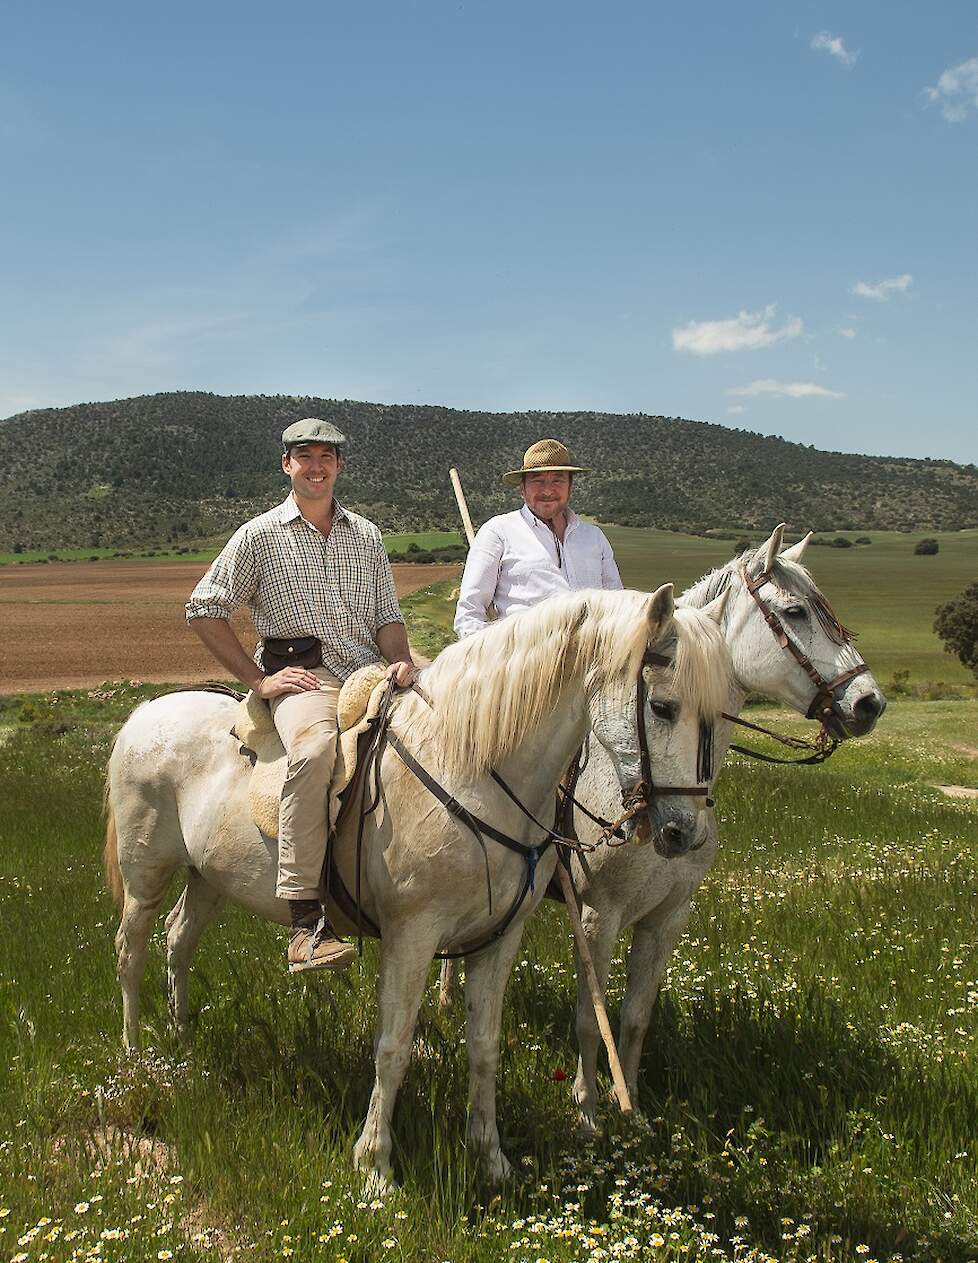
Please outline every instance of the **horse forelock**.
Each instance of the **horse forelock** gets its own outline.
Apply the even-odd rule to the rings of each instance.
[[[702,719],[713,722],[728,704],[732,685],[732,663],[720,626],[698,608],[678,607],[675,612],[676,650],[671,679],[671,688],[682,703],[693,708]]]
[[[424,685],[434,704],[425,721],[445,770],[479,775],[506,758],[553,711],[558,697],[568,688],[593,689],[637,671],[648,633],[648,594],[631,591],[586,590],[551,597],[536,606],[493,623],[479,633],[447,647],[425,672]]]

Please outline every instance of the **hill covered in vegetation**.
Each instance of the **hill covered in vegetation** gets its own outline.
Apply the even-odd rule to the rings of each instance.
[[[432,406],[388,405],[287,396],[219,396],[204,392],[177,392],[24,413],[0,422],[0,545],[10,551],[65,546],[117,546],[197,539],[227,531],[284,496],[286,485],[278,466],[278,435],[288,423],[306,415],[324,416],[338,424],[349,437],[349,460],[340,489],[341,499],[390,530],[459,525],[447,470],[459,466],[475,522],[516,505],[515,494],[500,482],[500,473],[520,465],[523,450],[541,436],[559,436],[592,472],[576,499],[581,509],[605,522],[701,532],[713,528],[765,528],[778,521],[824,531],[844,529],[956,529],[978,525],[978,469],[973,465],[832,453],[719,425],[641,414],[617,415],[587,412],[490,414]]]

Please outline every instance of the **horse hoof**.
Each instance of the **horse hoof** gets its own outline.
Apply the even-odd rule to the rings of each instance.
[[[578,1133],[583,1139],[588,1140],[596,1139],[601,1134],[600,1129],[597,1124],[592,1115],[586,1113],[582,1110],[578,1116],[577,1129]]]

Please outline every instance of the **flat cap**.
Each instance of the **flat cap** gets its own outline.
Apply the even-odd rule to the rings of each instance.
[[[285,449],[304,443],[328,443],[339,449],[345,445],[346,437],[339,429],[327,421],[318,418],[310,417],[294,422],[282,432],[282,444]]]

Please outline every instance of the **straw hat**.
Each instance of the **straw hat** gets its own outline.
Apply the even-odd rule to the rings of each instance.
[[[564,471],[570,473],[591,472],[587,469],[573,464],[571,455],[565,445],[558,440],[551,438],[545,438],[531,445],[525,452],[522,468],[503,474],[503,481],[512,486],[518,486],[524,474],[551,471]]]

